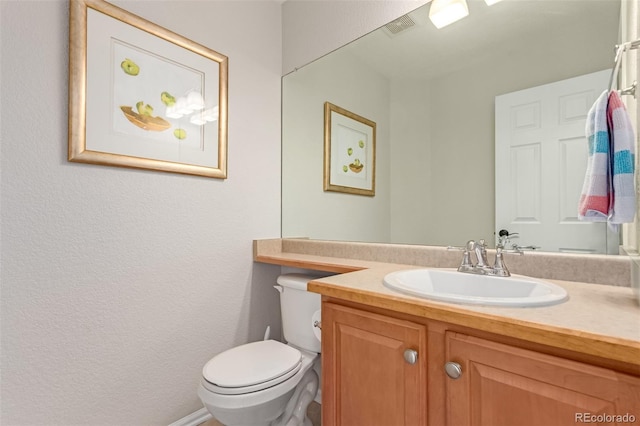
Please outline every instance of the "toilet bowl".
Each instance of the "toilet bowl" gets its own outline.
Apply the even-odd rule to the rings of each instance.
[[[272,340],[267,340],[249,343],[224,351],[210,360],[203,368],[203,375],[198,390],[198,395],[206,408],[218,421],[228,426],[282,426],[312,426],[305,413],[309,404],[317,395],[319,379],[316,369],[319,363],[320,341],[316,327],[320,309],[320,295],[306,292],[306,283],[314,277],[302,274],[288,274],[279,277],[277,289],[280,293],[283,318],[283,332],[287,344]]]

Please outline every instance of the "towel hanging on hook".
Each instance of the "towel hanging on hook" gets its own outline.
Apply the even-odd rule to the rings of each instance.
[[[635,94],[636,81],[629,89],[617,90],[618,83],[617,79],[624,51],[640,47],[640,39],[616,46],[615,64],[612,72],[608,90],[604,90],[589,111],[585,130],[588,141],[589,155],[583,188],[578,206],[578,219],[593,222],[608,222],[610,228],[617,231],[620,224],[633,222],[636,212],[635,169],[635,138],[632,124],[619,94]]]

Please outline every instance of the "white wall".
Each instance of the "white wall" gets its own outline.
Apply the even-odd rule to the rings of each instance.
[[[430,84],[408,80],[395,80],[390,82],[391,92],[390,117],[391,132],[390,153],[390,239],[380,241],[391,242],[401,242],[409,244],[422,244],[429,240],[431,227],[427,225],[433,223],[432,211],[436,210],[432,205],[431,196],[432,186],[437,182],[442,183],[442,177],[434,176],[431,165],[437,161],[432,158],[431,130],[432,126],[432,103],[427,101],[432,97]]]
[[[166,425],[202,407],[195,392],[204,363],[216,353],[238,344],[261,338],[268,323],[280,334],[278,298],[271,286],[280,268],[252,263],[252,239],[280,236],[280,127],[281,5],[270,1],[116,1],[119,6],[229,56],[229,178],[224,181],[191,176],[90,165],[67,162],[68,2],[1,0],[1,174],[2,237],[1,364],[2,375],[0,423],[4,425]]]
[[[388,241],[390,225],[389,198],[389,89],[388,80],[366,68],[356,60],[347,57],[342,60],[337,52],[335,56],[322,58],[311,67],[306,67],[287,76],[283,84],[283,98],[288,101],[283,106],[283,135],[282,234],[286,237],[302,237],[359,241],[375,238],[379,241]],[[324,102],[328,102],[376,122],[376,174],[375,196],[364,196],[323,190],[324,126]],[[353,97],[354,90],[360,96]]]

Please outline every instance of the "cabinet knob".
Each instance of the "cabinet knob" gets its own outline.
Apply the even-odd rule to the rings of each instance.
[[[404,358],[407,363],[412,365],[416,363],[418,359],[418,352],[412,349],[406,349],[404,352]]]
[[[457,379],[461,377],[462,373],[462,369],[460,365],[460,364],[453,362],[447,362],[445,365],[445,371],[448,376],[453,379]]]

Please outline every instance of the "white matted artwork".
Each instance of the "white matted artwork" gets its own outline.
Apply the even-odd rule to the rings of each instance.
[[[227,57],[128,12],[102,0],[71,0],[70,5],[70,30],[69,161],[148,169],[226,179],[227,121]]]
[[[375,161],[376,123],[349,111],[325,101],[324,118],[324,190],[371,196],[375,196]]]

